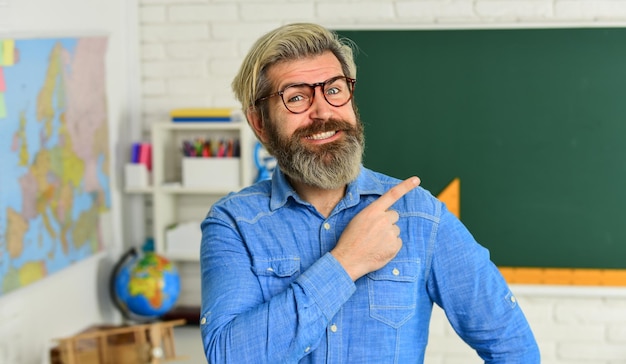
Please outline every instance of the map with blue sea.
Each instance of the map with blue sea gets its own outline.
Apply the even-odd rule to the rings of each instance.
[[[102,237],[103,216],[110,211],[109,141],[105,79],[106,37],[75,38],[0,39],[0,295],[42,279],[102,250],[104,245]]]

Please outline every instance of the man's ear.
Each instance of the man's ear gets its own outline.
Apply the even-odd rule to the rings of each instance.
[[[265,131],[263,127],[263,121],[259,111],[252,106],[246,111],[246,116],[249,124],[257,137],[261,142],[265,143],[266,141]]]

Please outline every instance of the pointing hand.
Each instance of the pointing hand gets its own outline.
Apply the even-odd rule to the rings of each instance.
[[[353,218],[342,234],[337,245],[331,252],[354,281],[368,273],[380,269],[396,256],[402,245],[402,241],[399,236],[400,230],[396,223],[399,219],[399,213],[388,209],[407,193],[419,185],[420,179],[416,177],[410,177],[393,187],[364,209]]]

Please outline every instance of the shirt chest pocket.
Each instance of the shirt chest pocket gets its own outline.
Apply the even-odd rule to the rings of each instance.
[[[377,271],[369,273],[367,276],[369,306],[370,316],[392,327],[397,328],[401,326],[410,319],[414,315],[417,304],[417,286],[419,271],[419,261],[392,261],[381,269]]]
[[[269,300],[270,298],[286,289],[300,274],[300,258],[295,256],[289,257],[261,258],[253,258],[253,270],[259,281],[265,300]]]

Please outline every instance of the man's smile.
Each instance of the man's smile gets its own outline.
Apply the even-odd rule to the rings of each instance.
[[[313,140],[321,140],[329,138],[335,135],[338,132],[333,130],[334,131],[329,131],[316,134],[305,137],[306,139]]]

